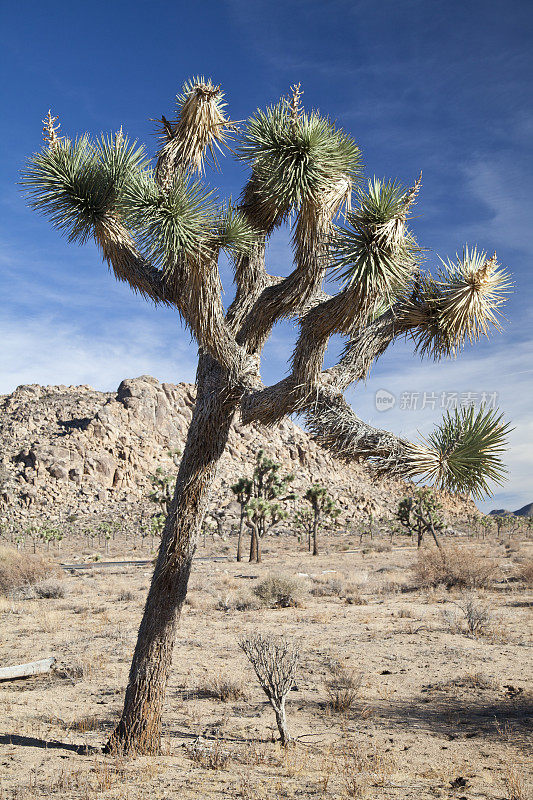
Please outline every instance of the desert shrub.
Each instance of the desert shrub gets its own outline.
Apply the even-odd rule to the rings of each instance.
[[[226,768],[229,764],[231,760],[231,756],[227,751],[223,749],[219,740],[215,740],[213,743],[198,741],[190,745],[187,749],[188,754],[192,761],[206,769],[218,770]]]
[[[361,595],[357,588],[346,589],[345,603],[349,605],[367,605],[368,601]]]
[[[46,579],[60,574],[58,568],[39,554],[30,554],[8,547],[1,546],[0,551],[0,593],[8,594],[16,590],[24,589]]]
[[[258,583],[254,588],[255,595],[266,605],[272,607],[298,607],[301,603],[302,588],[299,580],[291,576],[280,574],[271,574]]]
[[[65,597],[65,590],[63,584],[57,581],[51,580],[46,580],[38,583],[33,586],[36,597],[43,599],[57,599]]]
[[[449,609],[443,612],[443,617],[453,632],[466,632],[468,635],[476,637],[486,633],[491,624],[492,616],[491,612],[488,606],[479,602],[473,596],[466,596],[460,602],[453,603],[454,609],[453,611]]]
[[[261,686],[274,710],[277,724],[283,746],[287,745],[291,739],[287,726],[285,706],[288,693],[294,686],[300,659],[299,649],[293,641],[281,636],[255,634],[247,637],[240,641],[240,646],[252,665]]]
[[[347,713],[353,706],[356,700],[361,687],[363,677],[363,673],[346,666],[335,660],[328,664],[329,676],[325,679],[324,684],[328,698],[328,705],[333,711],[341,713]]]
[[[468,589],[488,587],[496,577],[497,566],[495,561],[484,552],[456,547],[447,547],[445,551],[427,547],[419,551],[417,560],[413,567],[414,578],[417,586],[423,588],[434,587],[442,584],[447,588],[454,587]]]
[[[131,590],[125,589],[121,589],[118,595],[117,596],[117,601],[124,602],[130,601],[134,599],[135,595]]]
[[[521,564],[519,569],[517,573],[517,577],[520,581],[524,583],[529,587],[533,587],[533,558],[528,558]]]
[[[54,674],[58,677],[72,681],[78,680],[86,677],[87,670],[82,662],[75,662],[74,663],[64,664],[56,664],[54,668]]]
[[[326,579],[314,578],[311,593],[314,596],[323,597],[342,596],[344,593],[344,585],[343,581],[337,578],[330,577]]]
[[[216,602],[216,609],[222,611],[246,611],[257,610],[265,605],[256,595],[248,592],[244,592],[236,595],[230,594],[219,598]]]
[[[197,690],[199,694],[226,702],[233,701],[244,700],[248,697],[242,680],[228,675],[216,675],[209,679],[205,685],[199,686]]]

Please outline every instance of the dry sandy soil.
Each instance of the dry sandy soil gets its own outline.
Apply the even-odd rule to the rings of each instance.
[[[126,759],[103,756],[99,749],[117,721],[150,573],[150,566],[111,567],[66,572],[61,580],[65,596],[45,599],[28,597],[0,598],[0,666],[55,655],[59,669],[48,675],[0,684],[0,800],[60,797],[88,800],[149,800],[201,798],[370,798],[374,800],[442,797],[523,800],[528,796],[528,764],[531,754],[531,612],[533,591],[511,577],[532,553],[532,542],[485,543],[499,565],[493,586],[475,591],[475,602],[490,608],[492,618],[481,635],[471,637],[464,632],[459,589],[417,589],[411,568],[417,557],[415,548],[402,544],[379,553],[385,541],[371,545],[332,537],[323,542],[323,554],[314,558],[293,540],[270,537],[260,566],[231,561],[235,543],[208,542],[195,564],[188,601],[179,631],[164,717],[164,755]],[[273,713],[238,643],[242,636],[256,631],[289,635],[302,650],[298,684],[289,696],[288,717],[295,743],[285,750],[277,744]],[[298,579],[299,602],[293,607],[238,610],[253,594],[253,587],[266,576],[280,572]],[[343,713],[332,709],[325,686],[333,659],[363,677],[353,706]],[[228,678],[236,697],[225,702],[212,696],[219,680]],[[113,542],[110,558],[143,558]],[[481,545],[466,540],[463,544],[466,564]],[[73,561],[75,546],[55,556],[56,560]],[[79,545],[78,558],[90,557]]]

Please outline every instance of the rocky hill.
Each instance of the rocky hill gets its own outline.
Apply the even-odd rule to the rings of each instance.
[[[495,509],[488,513],[493,516],[507,516],[507,515],[523,517],[533,517],[533,503],[529,503],[519,509],[515,511],[511,511],[506,509]]]
[[[104,393],[87,386],[20,386],[10,395],[0,396],[0,496],[4,514],[13,517],[36,517],[56,520],[66,515],[114,513],[124,517],[145,505],[154,509],[146,500],[149,490],[149,477],[159,466],[166,472],[175,472],[193,408],[195,392],[193,385],[160,383],[151,376],[123,380],[116,392]],[[236,419],[220,469],[212,500],[213,508],[226,510],[230,518],[237,512],[229,487],[240,475],[251,474],[256,452],[261,446],[268,455],[281,462],[285,470],[295,473],[295,490],[302,491],[314,481],[326,485],[343,506],[344,519],[370,512],[378,516],[389,516],[410,486],[396,480],[373,480],[363,465],[345,465],[337,461],[313,442],[307,434],[287,418],[272,429],[255,426],[242,427]],[[478,512],[472,502],[447,495],[443,498],[448,517],[452,518]]]

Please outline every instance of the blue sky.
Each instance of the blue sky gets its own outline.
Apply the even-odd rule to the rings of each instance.
[[[533,347],[531,261],[533,254],[532,160],[533,6],[530,1],[452,0],[306,0],[222,0],[211,2],[119,0],[45,3],[30,1],[3,5],[0,33],[3,66],[0,183],[0,335],[1,339],[0,392],[11,392],[19,383],[86,384],[111,391],[123,378],[147,373],[172,382],[194,378],[196,349],[172,312],[153,308],[113,281],[92,245],[81,248],[67,244],[46,222],[28,210],[16,184],[25,157],[41,145],[41,120],[49,107],[60,116],[62,134],[116,130],[122,123],[125,131],[155,149],[152,118],[172,115],[173,99],[187,76],[206,73],[225,88],[232,118],[240,120],[286,93],[291,83],[302,81],[305,105],[322,109],[354,135],[361,148],[368,175],[395,177],[408,184],[423,170],[423,188],[412,227],[428,251],[428,266],[436,266],[437,254],[453,256],[467,242],[493,252],[513,271],[516,287],[506,309],[505,333],[468,349],[457,362],[420,362],[406,342],[397,342],[375,367],[367,385],[348,394],[355,410],[372,423],[411,437],[429,431],[438,417],[441,392],[498,393],[499,405],[516,428],[507,457],[511,479],[482,506],[516,508],[533,499],[533,422],[532,405]],[[263,358],[263,376],[269,382],[284,375],[295,332],[289,324],[277,326]],[[238,195],[246,173],[228,157],[221,175],[207,175],[223,195]],[[282,275],[291,268],[287,233],[275,234],[269,252],[270,271]],[[378,388],[393,392],[397,402],[390,411],[377,412],[374,397]],[[222,265],[227,298],[231,297],[231,273]],[[418,394],[416,409],[404,409],[406,395]],[[424,392],[439,399],[422,408]]]

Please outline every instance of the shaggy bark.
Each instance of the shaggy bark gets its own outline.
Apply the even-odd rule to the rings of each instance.
[[[317,556],[319,554],[318,543],[318,532],[319,514],[318,509],[314,509],[313,530],[313,556]]]
[[[238,539],[237,550],[237,555],[236,559],[238,562],[242,561],[242,543],[244,531],[244,517],[243,508],[241,507],[240,519]]]
[[[167,519],[132,662],[121,720],[106,746],[106,751],[153,754],[160,751],[162,706],[171,665],[176,629],[186,594],[192,561],[205,514],[219,459],[224,451],[238,398],[229,389],[225,389],[225,372],[208,356],[202,355],[199,366],[197,398],[183,456],[181,462],[170,512]]]

